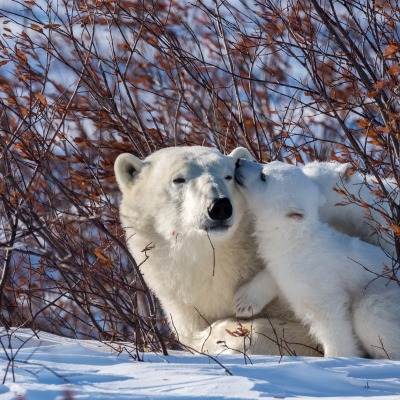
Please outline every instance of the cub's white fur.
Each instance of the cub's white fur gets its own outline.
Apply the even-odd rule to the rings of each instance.
[[[152,154],[143,161],[130,154],[123,154],[118,157],[115,164],[116,177],[123,196],[120,208],[120,216],[129,248],[140,268],[146,282],[162,303],[171,327],[181,342],[196,349],[214,353],[227,349],[259,354],[289,354],[286,347],[300,355],[319,355],[312,348],[316,344],[307,331],[294,317],[285,304],[275,300],[268,308],[268,318],[263,314],[253,321],[241,321],[249,331],[249,336],[231,335],[227,331],[236,332],[239,322],[233,317],[232,302],[237,289],[263,269],[263,264],[257,254],[255,242],[252,236],[253,229],[246,202],[234,183],[235,162],[240,158],[252,158],[245,148],[236,149],[226,157],[215,149],[195,146],[162,149]],[[215,207],[216,202],[226,198],[221,206]],[[215,216],[220,212],[227,218],[219,219]],[[304,345],[291,345],[291,342]]]
[[[362,356],[366,352],[373,357],[400,358],[400,288],[381,275],[385,272],[384,265],[391,266],[391,259],[378,247],[340,233],[321,221],[317,212],[326,200],[316,185],[297,167],[276,162],[263,166],[242,159],[235,173],[240,189],[248,201],[248,205],[255,217],[255,236],[258,242],[258,251],[267,268],[240,289],[235,300],[235,308],[238,315],[248,315],[250,310],[255,314],[271,300],[274,294],[285,299],[295,313],[309,329],[311,333],[323,347],[325,356],[329,357],[344,356]],[[277,284],[275,292],[271,289],[271,275]]]
[[[364,175],[357,171],[353,171],[351,164],[335,162],[311,162],[302,167],[303,172],[317,185],[326,199],[320,210],[320,218],[338,230],[349,235],[359,237],[363,240],[381,247],[390,255],[395,254],[394,242],[393,238],[379,228],[380,226],[387,227],[387,223],[382,214],[391,215],[389,204],[387,200],[373,193],[380,190],[379,186],[375,177],[371,175]],[[383,183],[390,197],[396,202],[398,196],[398,188],[396,182],[392,179],[382,178]],[[371,207],[367,209],[361,206],[359,202],[361,200]],[[341,190],[342,194],[333,188]],[[354,195],[354,201],[350,197]]]

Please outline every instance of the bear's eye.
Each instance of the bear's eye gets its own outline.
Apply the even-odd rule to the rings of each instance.
[[[266,182],[266,176],[262,171],[260,177],[262,181]]]
[[[227,180],[232,180],[233,177],[230,175],[228,175],[224,178]]]
[[[186,180],[187,179],[181,177],[173,179],[173,183],[178,184],[182,184],[186,182]]]

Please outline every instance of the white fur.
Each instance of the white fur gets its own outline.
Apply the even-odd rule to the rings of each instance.
[[[302,167],[303,172],[317,185],[327,200],[320,209],[320,216],[323,221],[328,223],[336,229],[349,235],[359,237],[363,240],[381,247],[387,251],[389,255],[395,255],[394,238],[379,228],[389,226],[382,214],[390,216],[391,212],[388,201],[374,193],[380,189],[377,181],[374,176],[352,171],[351,164],[335,162],[312,162]],[[381,178],[390,197],[395,201],[398,197],[398,190],[396,182],[392,179]],[[362,207],[360,203],[361,199],[369,208]],[[339,189],[347,194],[341,193],[333,189]]]
[[[263,166],[243,160],[236,172],[236,177],[252,211],[255,215],[255,235],[259,244],[259,253],[277,285],[276,294],[286,299],[294,313],[309,327],[311,332],[322,346],[326,357],[347,356],[361,356],[366,352],[373,357],[400,358],[400,289],[383,277],[385,264],[391,266],[391,259],[378,247],[340,233],[319,219],[318,211],[325,199],[315,184],[297,167],[276,162]],[[241,288],[235,300],[235,307],[238,314],[247,313],[250,306],[255,314],[266,305],[260,299],[271,301],[271,276],[261,270],[254,279]],[[268,292],[264,294],[262,280],[267,284]]]
[[[249,333],[243,330],[237,334],[238,321],[233,318],[232,304],[236,290],[264,267],[257,254],[255,241],[252,236],[253,227],[244,198],[237,189],[233,179],[236,161],[240,158],[252,158],[246,149],[238,148],[226,157],[212,148],[195,146],[167,148],[154,153],[142,161],[130,154],[121,154],[115,162],[116,177],[123,195],[120,211],[120,216],[126,235],[129,248],[140,268],[147,283],[160,300],[169,320],[170,326],[181,342],[196,349],[213,353],[223,351],[243,351],[260,354],[285,354],[318,355],[312,348],[316,344],[304,328],[293,318],[293,314],[282,303],[274,302],[268,307],[268,318],[258,318],[253,321],[242,321]],[[214,200],[222,197],[230,199],[233,209],[232,216],[220,230],[208,216],[208,209]],[[185,182],[173,183],[178,178],[183,178]],[[230,335],[227,331],[236,332]]]

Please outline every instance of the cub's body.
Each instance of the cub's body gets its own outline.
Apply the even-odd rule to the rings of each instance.
[[[386,266],[391,266],[391,260],[380,248],[353,237],[341,234],[319,219],[319,210],[325,200],[319,189],[299,168],[278,162],[263,166],[242,161],[236,173],[237,179],[255,217],[255,236],[258,243],[258,252],[267,268],[239,290],[235,303],[237,313],[242,316],[248,314],[250,310],[255,313],[264,307],[274,294],[285,299],[296,314],[310,330],[311,334],[323,345],[325,356],[361,356],[366,353],[373,357],[400,358],[400,313],[397,306],[400,302],[400,289],[384,277]],[[271,289],[271,275],[276,284],[275,293]],[[268,290],[262,290],[263,279]],[[381,293],[381,300],[377,301],[377,293]]]

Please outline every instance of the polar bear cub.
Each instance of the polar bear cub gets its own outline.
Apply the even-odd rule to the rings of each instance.
[[[398,183],[393,179],[381,177],[382,183],[388,195],[384,197],[376,178],[372,175],[365,175],[353,170],[351,163],[340,163],[336,161],[324,162],[315,161],[302,166],[302,170],[318,187],[326,199],[319,211],[320,218],[336,229],[346,234],[358,237],[367,242],[380,246],[390,255],[395,255],[394,240],[390,230],[383,229],[389,225],[385,217],[392,215],[387,197],[396,204],[398,200]],[[370,207],[362,207],[362,202]]]
[[[400,355],[400,321],[398,307],[400,296],[400,289],[384,278],[385,265],[390,266],[392,261],[380,248],[340,233],[319,219],[318,211],[324,201],[324,197],[316,185],[297,167],[277,162],[263,166],[250,161],[240,160],[235,175],[239,188],[246,198],[254,216],[255,236],[258,243],[258,252],[267,267],[237,292],[234,308],[238,316],[247,316],[251,313],[256,314],[276,295],[285,299],[293,311],[309,329],[311,333],[322,346],[326,357],[350,356],[363,356],[366,352],[373,357],[383,357],[387,355],[398,359]],[[379,299],[384,302],[387,294],[388,301],[379,305]],[[380,352],[376,350],[379,346],[385,349]],[[271,275],[276,285],[274,291]]]

